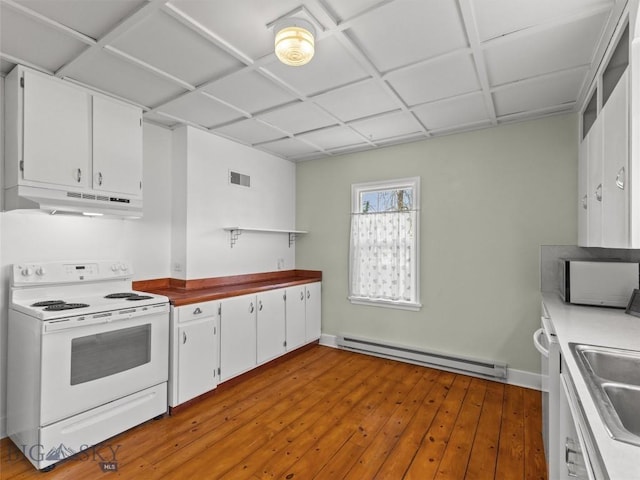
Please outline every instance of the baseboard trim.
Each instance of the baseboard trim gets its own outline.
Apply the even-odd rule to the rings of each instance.
[[[507,377],[505,380],[497,379],[492,379],[492,381],[538,390],[541,390],[542,381],[541,380],[541,375],[536,373],[508,368],[507,371]],[[319,344],[322,345],[334,348],[340,348],[337,344],[337,335],[322,334],[319,340]],[[476,376],[471,373],[465,373],[465,375]],[[478,378],[487,378],[478,375]]]
[[[338,348],[337,341],[337,336],[333,335],[321,334],[321,336],[319,340],[319,344],[322,345],[330,347]]]

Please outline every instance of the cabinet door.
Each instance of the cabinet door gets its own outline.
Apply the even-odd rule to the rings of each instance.
[[[23,146],[24,180],[68,186],[83,187],[90,185],[88,178],[90,174],[90,97],[87,92],[65,84],[61,81],[31,72],[24,71],[23,112]]]
[[[321,282],[306,285],[306,301],[305,306],[306,328],[306,341],[308,342],[319,339],[321,334]]]
[[[589,143],[588,138],[581,141],[579,148],[578,179],[578,246],[588,246],[589,236],[588,212],[589,204],[588,182],[589,178],[588,173],[588,147]]]
[[[554,475],[550,471],[549,478],[558,478],[559,480],[584,479],[598,479],[603,477],[594,475],[590,460],[586,455],[584,448],[584,442],[578,430],[576,419],[573,415],[571,405],[572,401],[567,392],[569,387],[568,384],[572,380],[567,380],[567,374],[561,374],[559,398],[559,424],[558,431],[560,438],[560,445],[563,451],[560,454],[559,471]]]
[[[141,109],[101,97],[93,96],[93,186],[95,190],[140,196],[142,189],[142,140]]]
[[[588,223],[589,241],[588,246],[599,247],[602,245],[602,213],[603,191],[603,167],[602,144],[602,115],[599,115],[589,132],[585,140],[589,142],[588,147],[588,210]]]
[[[304,344],[306,339],[305,304],[306,291],[304,285],[300,286],[292,287],[286,289],[286,336],[287,350],[292,350]]]
[[[217,331],[215,317],[209,317],[201,320],[190,322],[178,328],[178,403],[182,403],[215,388],[216,384],[216,374],[218,353],[217,348]]]
[[[247,371],[256,366],[256,343],[257,339],[256,324],[256,298],[253,294],[226,299],[221,302],[220,351],[220,380],[224,381]]]
[[[267,292],[261,293],[257,295],[257,360],[258,364],[263,363],[279,356],[285,353],[285,311],[284,290],[275,290]]]
[[[602,111],[603,125],[603,161],[604,165],[603,184],[602,219],[602,247],[613,248],[625,248],[629,246],[629,188],[627,181],[629,154],[628,141],[629,137],[628,92],[628,68],[618,81]]]

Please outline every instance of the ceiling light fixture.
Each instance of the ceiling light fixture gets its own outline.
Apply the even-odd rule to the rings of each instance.
[[[314,55],[314,38],[315,30],[312,24],[305,20],[297,18],[286,18],[279,21],[274,25],[275,39],[275,52],[280,61],[286,65],[295,66],[300,66],[304,65],[310,61]]]

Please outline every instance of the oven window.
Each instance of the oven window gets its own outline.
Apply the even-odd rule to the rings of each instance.
[[[76,385],[105,377],[137,367],[150,362],[151,350],[151,324],[138,326],[72,339],[71,364],[71,385]]]

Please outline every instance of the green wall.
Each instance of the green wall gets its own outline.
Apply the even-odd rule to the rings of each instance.
[[[539,327],[539,246],[546,244],[575,244],[577,239],[577,116],[571,114],[503,126],[297,164],[297,228],[310,231],[309,235],[299,236],[296,245],[296,268],[323,270],[322,332],[331,335],[345,333],[443,352],[505,362],[513,369],[539,373],[539,356],[532,344],[532,332]],[[421,311],[415,312],[350,304],[348,300],[348,264],[350,189],[352,183],[398,178],[421,176],[420,253]]]

